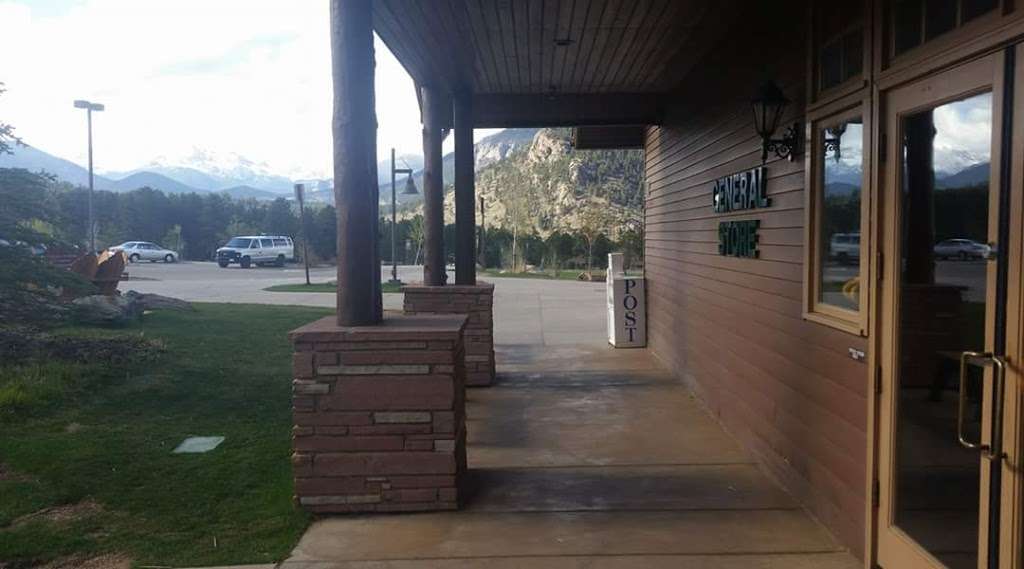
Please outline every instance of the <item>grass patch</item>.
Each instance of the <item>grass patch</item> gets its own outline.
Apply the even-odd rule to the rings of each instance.
[[[536,279],[559,280],[582,280],[578,278],[585,270],[569,269],[565,269],[558,271],[551,270],[540,272],[515,272],[503,271],[496,269],[487,269],[485,270],[478,270],[478,275],[501,278],[519,278]],[[593,281],[604,281],[606,277],[606,271],[593,270],[592,273]]]
[[[310,293],[337,293],[337,286],[333,283],[314,283],[307,285],[303,283],[297,284],[287,284],[275,285],[262,289],[271,292]],[[397,293],[401,292],[401,285],[386,282],[382,282],[382,292],[387,293]]]
[[[0,366],[0,534],[0,559],[17,568],[68,555],[90,556],[116,552],[125,554],[141,565],[207,565],[274,562],[286,556],[308,523],[308,516],[293,507],[290,456],[290,348],[286,332],[331,312],[320,308],[199,304],[195,313],[155,312],[139,323],[120,330],[75,328],[60,331],[70,337],[124,337],[141,335],[161,342],[165,350],[155,361],[127,363],[50,362]],[[224,435],[226,441],[210,454],[174,455],[170,451],[189,435]],[[64,511],[80,512],[72,516],[46,516],[39,512]]]

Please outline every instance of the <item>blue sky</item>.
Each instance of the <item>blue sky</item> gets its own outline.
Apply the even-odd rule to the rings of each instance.
[[[328,1],[319,0],[0,0],[0,21],[5,21],[5,56],[0,62],[0,79],[9,91],[0,98],[0,114],[29,144],[80,163],[85,159],[84,118],[71,101],[82,98],[104,103],[108,110],[95,117],[96,166],[99,171],[116,171],[142,166],[158,158],[171,163],[196,147],[223,154],[235,153],[268,165],[272,171],[296,177],[326,176],[331,170],[331,92]],[[377,40],[378,155],[383,159],[393,145],[401,153],[421,153],[421,124],[412,81],[383,44]],[[477,131],[477,138],[493,131]]]

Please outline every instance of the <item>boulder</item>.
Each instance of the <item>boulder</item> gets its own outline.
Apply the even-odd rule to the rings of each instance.
[[[144,311],[162,309],[168,310],[189,311],[194,311],[195,309],[190,303],[180,299],[156,294],[142,293],[132,290],[126,292],[123,296],[131,299],[139,305],[140,309]]]
[[[143,310],[134,299],[126,296],[91,295],[75,299],[72,303],[74,319],[79,322],[87,324],[121,325],[129,323],[137,319]]]

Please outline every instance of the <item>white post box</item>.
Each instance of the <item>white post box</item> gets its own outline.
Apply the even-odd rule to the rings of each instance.
[[[611,345],[617,348],[646,347],[645,285],[643,277],[625,276],[623,269],[622,253],[611,253],[609,257],[608,270],[606,283],[608,308],[608,338]]]

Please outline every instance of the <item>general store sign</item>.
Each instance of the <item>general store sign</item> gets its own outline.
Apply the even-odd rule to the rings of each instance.
[[[767,208],[771,206],[771,198],[767,197],[766,188],[766,168],[762,166],[718,179],[714,183],[712,192],[713,200],[713,212],[718,213],[726,213]],[[719,255],[749,258],[759,258],[759,234],[760,220],[721,221],[718,226],[719,248]]]

